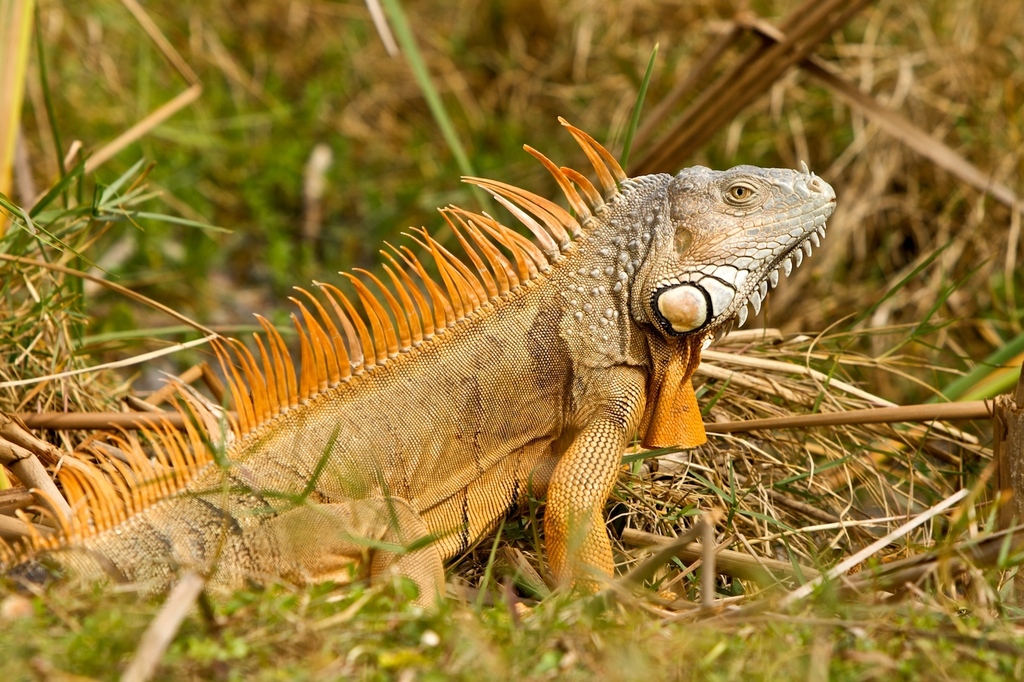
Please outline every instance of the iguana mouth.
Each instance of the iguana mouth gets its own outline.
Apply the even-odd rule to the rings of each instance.
[[[787,277],[802,264],[805,256],[810,257],[814,248],[821,246],[821,241],[826,235],[826,224],[823,222],[801,240],[796,243],[778,259],[766,277],[760,281],[757,289],[750,294],[737,313],[737,326],[743,326],[748,318],[748,306],[754,309],[754,315],[759,314],[761,306],[768,292],[775,289],[781,280],[780,275]],[[834,198],[831,203],[835,203]]]
[[[818,248],[826,235],[827,220],[835,209],[836,199],[834,192],[830,198],[817,213],[814,219],[817,224],[809,230],[769,266],[768,274],[761,279],[756,290],[752,292],[740,307],[737,313],[737,326],[743,326],[748,317],[748,305],[753,309],[755,315],[759,314],[761,306],[768,292],[775,289],[780,281],[780,271],[786,278],[802,264],[805,256],[810,257],[814,248]],[[801,163],[801,170],[808,178],[810,188],[821,192],[828,185],[808,169],[805,163]]]
[[[697,281],[662,286],[653,293],[651,307],[664,330],[672,336],[682,336],[703,330],[735,304],[735,294],[731,285],[710,274]],[[742,326],[748,318],[748,306],[753,308],[755,315],[759,314],[762,303],[770,290],[774,290],[781,280],[780,274],[787,277],[802,264],[805,256],[810,257],[814,247],[820,247],[827,226],[823,222],[775,260],[769,272],[740,305],[735,315],[722,321],[723,325],[732,319],[737,319],[737,326]]]

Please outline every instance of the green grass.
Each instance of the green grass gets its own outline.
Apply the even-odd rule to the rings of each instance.
[[[553,598],[515,619],[505,606],[477,608],[451,603],[434,615],[400,603],[389,590],[295,590],[279,586],[211,600],[213,620],[197,609],[184,622],[160,666],[155,680],[314,680],[325,679],[408,680],[589,680],[780,680],[784,679],[839,680],[887,679],[1001,680],[1018,678],[1024,671],[1024,635],[1012,620],[997,617],[982,607],[954,609],[908,603],[885,606],[838,604],[824,598],[791,613],[768,612],[730,620],[727,616],[675,619],[658,617],[634,605],[609,605],[598,600]],[[141,634],[158,609],[159,602],[139,601],[136,596],[77,592],[63,588],[33,600],[30,616],[7,622],[0,632],[0,671],[8,680],[32,680],[25,663],[43,661],[56,670],[103,680],[115,680],[133,654]]]

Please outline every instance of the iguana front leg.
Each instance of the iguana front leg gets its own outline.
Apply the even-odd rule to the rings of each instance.
[[[556,578],[562,585],[579,584],[594,589],[600,575],[611,576],[614,564],[603,511],[620,469],[622,454],[639,425],[645,406],[645,378],[637,369],[621,367],[601,372],[601,396],[588,421],[559,460],[549,483],[545,516],[546,543],[550,565]]]

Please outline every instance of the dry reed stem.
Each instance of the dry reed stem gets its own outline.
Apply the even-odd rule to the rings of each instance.
[[[140,139],[175,114],[197,100],[202,93],[203,88],[196,74],[162,33],[142,6],[134,0],[122,0],[122,4],[131,12],[149,38],[173,67],[189,85],[188,88],[154,110],[149,114],[93,153],[85,163],[85,173],[90,174],[121,151]]]
[[[32,532],[28,529],[24,520],[10,516],[11,515],[0,514],[0,539],[8,541],[16,541],[23,540],[31,536]],[[55,533],[54,529],[37,524],[31,524],[34,532],[44,537],[50,536]]]
[[[34,499],[23,486],[0,490],[0,515],[9,515],[13,514],[15,510],[27,507],[33,503]]]
[[[0,438],[0,464],[13,472],[29,491],[33,493],[37,503],[65,519],[69,519],[71,515],[70,507],[46,470],[40,463],[34,452],[19,445]]]
[[[937,138],[922,131],[901,116],[886,108],[875,99],[862,93],[857,87],[841,78],[823,60],[812,58],[800,65],[805,71],[827,86],[849,104],[861,110],[893,137],[957,177],[1015,210],[1019,210],[1017,196],[1008,186],[993,179],[991,173],[984,172]]]
[[[155,128],[175,114],[197,100],[202,93],[202,85],[193,85],[152,112],[115,138],[101,147],[89,157],[85,164],[85,173],[90,174],[117,154],[149,133]]]
[[[144,682],[153,676],[160,661],[188,613],[204,589],[206,582],[205,578],[192,571],[185,571],[168,595],[163,607],[144,632],[135,654],[121,678],[121,682]]]
[[[727,433],[744,432],[767,429],[802,428],[818,426],[826,426],[912,422],[929,423],[936,420],[960,420],[991,419],[993,412],[992,401],[971,401],[967,402],[926,404],[881,408],[872,408],[839,412],[821,413],[732,422],[707,424],[706,428],[709,433]]]
[[[719,129],[727,124],[745,107],[765,92],[791,67],[810,55],[815,48],[833,32],[841,27],[867,4],[869,0],[809,0],[791,12],[783,24],[784,41],[750,49],[736,65],[701,93],[675,125],[652,146],[652,151],[639,162],[631,172],[641,174],[665,171],[679,166]]]
[[[854,409],[827,413],[804,414],[762,419],[705,423],[707,433],[725,434],[772,429],[795,429],[818,426],[833,426],[919,422],[927,424],[937,420],[947,421],[987,419],[992,417],[991,401],[969,401],[971,402],[924,404],[883,408]],[[150,419],[159,419],[176,428],[184,428],[179,414],[172,411],[148,410],[140,413],[123,412],[57,413],[16,413],[16,417],[30,428],[70,430],[95,429],[105,430],[136,429],[145,427]],[[201,344],[210,339],[200,339],[188,344],[183,344],[117,362],[66,373],[59,376],[72,376],[82,373],[138,364],[167,353]],[[24,382],[30,383],[56,377],[44,377]],[[15,381],[0,386],[21,385]],[[759,386],[751,381],[746,387]]]
[[[190,85],[200,85],[200,79],[180,54],[171,44],[146,11],[136,0],[122,0],[122,4],[126,7],[143,29],[148,37],[152,41],[167,60]]]
[[[827,580],[833,580],[843,575],[849,570],[872,556],[885,547],[943,512],[964,499],[971,493],[968,489],[962,489],[906,523],[902,525],[870,545],[850,556],[817,578],[794,590],[780,601],[780,607],[785,607],[808,596],[823,582]]]
[[[64,454],[60,449],[30,433],[25,425],[0,412],[0,439],[8,441],[36,454],[42,463],[48,466],[54,466]]]

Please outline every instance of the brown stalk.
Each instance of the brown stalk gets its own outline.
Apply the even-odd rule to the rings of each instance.
[[[16,444],[0,439],[0,464],[14,473],[18,478],[33,494],[39,504],[50,509],[57,515],[67,519],[71,517],[71,509],[47,472],[33,452]]]
[[[202,92],[202,85],[193,85],[158,108],[136,123],[92,154],[85,163],[84,170],[86,174],[90,173],[124,149],[140,139],[169,118],[199,98]]]
[[[843,25],[867,4],[869,0],[809,0],[791,13],[783,25],[784,40],[751,48],[734,67],[721,76],[695,100],[676,124],[656,142],[650,145],[652,150],[631,169],[631,175],[661,172],[675,168],[692,154],[718,130],[729,122],[744,108],[769,89],[785,71],[808,57],[821,41]]]
[[[206,579],[194,572],[186,571],[168,595],[163,607],[147,628],[143,635],[135,654],[121,678],[122,682],[144,682],[153,676],[160,661],[188,613],[200,595],[206,583]]]
[[[137,413],[125,412],[77,412],[21,413],[16,416],[32,429],[75,430],[85,429],[104,430],[137,429],[145,427],[155,422],[165,422],[177,429],[184,429],[184,423],[179,413],[172,411],[154,411]]]
[[[45,465],[55,465],[64,453],[57,447],[35,436],[15,420],[0,412],[0,440],[5,440],[21,447],[36,454]]]
[[[716,560],[719,572],[736,578],[752,580],[762,584],[775,582],[775,575],[795,579],[799,578],[793,564],[763,557],[756,557],[734,550],[716,548]],[[676,546],[680,539],[645,532],[637,529],[628,528],[623,530],[621,541],[628,547],[644,547],[657,546],[661,547]],[[703,559],[705,554],[702,543],[692,541],[676,548],[673,555],[688,563]],[[819,576],[820,572],[813,568],[800,565],[799,570],[804,579],[810,580]],[[696,533],[691,534],[696,538]]]
[[[135,0],[122,0],[122,3],[139,23],[150,39],[158,48],[169,62],[190,85],[200,84],[200,79],[183,58],[174,48],[160,30],[143,7]]]
[[[971,401],[964,402],[925,404],[832,412],[719,423],[709,423],[704,426],[709,433],[724,433],[745,432],[766,429],[798,428],[824,426],[910,422],[921,422],[984,419],[991,419],[992,413],[992,401]]]
[[[863,424],[965,420],[988,419],[992,414],[990,401],[971,401],[969,402],[925,404],[886,408],[873,408],[762,419],[704,424],[708,433],[730,433],[774,429]],[[74,412],[20,413],[14,415],[31,429],[137,429],[155,420],[165,421],[176,428],[184,428],[179,413],[171,411],[155,411],[140,413],[114,412],[78,413]]]
[[[0,540],[11,541],[16,541],[31,537],[31,534],[24,521],[5,515],[0,515]],[[32,529],[39,534],[45,537],[53,535],[55,531],[51,528],[32,523]]]
[[[0,490],[0,515],[11,515],[17,509],[24,508],[34,503],[34,499],[30,493],[23,487],[16,487],[3,490]]]

